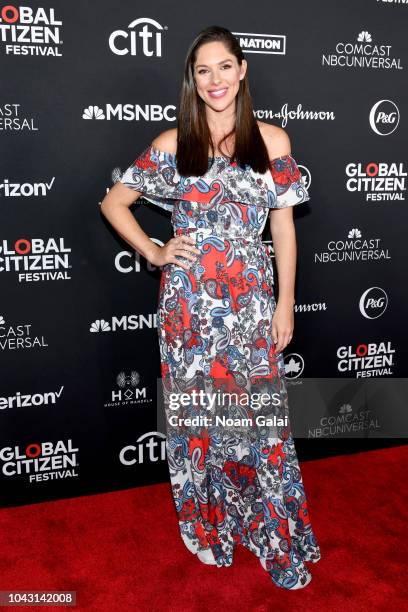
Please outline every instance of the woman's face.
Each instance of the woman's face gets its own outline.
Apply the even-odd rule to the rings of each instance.
[[[202,99],[209,107],[215,111],[223,111],[232,104],[235,104],[235,98],[239,89],[240,81],[244,78],[247,67],[247,62],[243,59],[241,67],[235,56],[230,53],[222,42],[211,42],[203,45],[198,49],[196,59],[194,66],[194,76],[197,92]]]

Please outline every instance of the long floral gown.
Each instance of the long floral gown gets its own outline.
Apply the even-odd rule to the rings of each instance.
[[[298,589],[308,585],[312,576],[304,562],[317,562],[322,555],[311,525],[301,473],[290,428],[283,355],[275,352],[271,328],[275,306],[273,269],[269,251],[261,236],[271,209],[296,205],[309,199],[297,163],[291,154],[271,160],[269,170],[264,174],[254,172],[250,166],[242,167],[222,156],[209,158],[207,174],[199,177],[182,177],[177,173],[176,156],[149,145],[122,174],[121,183],[141,193],[146,200],[170,212],[174,235],[192,235],[200,254],[187,270],[174,263],[164,265],[161,277],[158,308],[158,331],[167,426],[166,447],[172,491],[182,539],[192,554],[210,548],[218,567],[232,565],[235,544],[241,543],[257,556],[275,584],[286,589]],[[170,406],[170,394],[175,392],[192,394],[193,390],[219,394],[213,407],[209,408],[209,401],[191,401],[176,410]],[[255,392],[265,390],[279,395],[278,408],[244,404],[240,398],[255,397]],[[220,400],[220,392],[235,392],[229,405]],[[186,421],[188,417],[208,417],[206,421]],[[182,419],[169,423],[176,413]]]

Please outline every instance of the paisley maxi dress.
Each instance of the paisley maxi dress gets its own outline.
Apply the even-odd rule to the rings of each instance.
[[[242,544],[257,556],[275,584],[286,589],[298,589],[308,585],[312,576],[304,562],[316,562],[321,558],[320,549],[312,528],[301,474],[290,428],[283,355],[275,353],[271,324],[275,306],[273,268],[269,249],[260,238],[271,210],[296,205],[310,199],[293,155],[287,155],[271,160],[269,170],[262,175],[223,156],[209,158],[207,172],[202,176],[183,177],[177,172],[176,155],[159,150],[151,144],[129,166],[120,179],[125,186],[142,193],[144,199],[170,212],[174,236],[192,235],[200,254],[187,270],[175,263],[165,264],[162,269],[157,314],[162,377],[167,421],[166,449],[171,485],[181,536],[191,553],[211,549],[218,567],[232,565],[235,544]],[[248,401],[261,396],[260,392],[279,399],[272,406]],[[187,393],[188,401],[172,405],[171,400]]]

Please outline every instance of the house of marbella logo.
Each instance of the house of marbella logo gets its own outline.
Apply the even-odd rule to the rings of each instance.
[[[90,105],[83,110],[82,114],[82,118],[86,120],[100,120],[111,121],[115,120],[124,121],[143,121],[147,122],[172,121],[176,121],[176,107],[172,105],[163,106],[158,104],[146,104],[142,106],[137,104],[118,104],[114,106],[108,103],[102,108],[97,105]]]
[[[328,53],[323,53],[322,58],[322,66],[339,68],[382,69],[403,69],[400,57],[393,57],[391,44],[378,44],[374,42],[372,34],[367,31],[361,31],[357,36],[355,41],[341,41],[336,43],[334,50]]]
[[[153,19],[142,17],[134,20],[128,25],[126,30],[116,30],[110,34],[108,44],[113,54],[120,55],[143,56],[148,57],[162,57],[162,37],[163,31],[168,29],[167,26],[163,26]]]
[[[339,262],[344,263],[358,261],[379,261],[392,259],[388,249],[381,245],[382,238],[363,238],[361,230],[357,228],[353,228],[349,230],[346,239],[330,240],[327,244],[326,250],[314,253],[314,263],[330,263]]]
[[[400,113],[398,107],[395,102],[385,99],[376,102],[371,109],[369,115],[369,122],[370,126],[375,133],[381,136],[392,134],[398,127],[400,119]]]
[[[0,42],[6,55],[39,56],[47,56],[62,57],[61,27],[63,22],[55,18],[55,8],[50,8],[23,6],[18,6],[7,4],[0,8]]]
[[[104,404],[104,407],[126,406],[133,405],[152,404],[152,398],[148,396],[147,387],[140,384],[141,380],[140,374],[135,370],[131,370],[130,372],[122,371],[119,372],[116,377],[116,388],[111,390],[110,400]]]

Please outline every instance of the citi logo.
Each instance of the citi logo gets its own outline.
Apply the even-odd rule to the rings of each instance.
[[[369,120],[370,126],[375,133],[379,135],[389,135],[395,131],[399,125],[400,113],[396,103],[390,100],[384,99],[375,103],[371,109],[369,116]]]
[[[137,18],[128,25],[126,30],[116,30],[110,34],[108,43],[111,51],[117,55],[125,55],[129,54],[133,56],[142,55],[149,57],[162,57],[162,34],[164,30],[167,30],[167,26],[163,27],[155,20],[148,18]]]
[[[283,55],[286,54],[286,36],[284,35],[263,34],[245,33],[233,32],[237,39],[241,48],[244,52],[251,53],[274,54],[279,54]]]
[[[121,251],[115,256],[114,263],[115,268],[118,272],[128,274],[126,273],[140,272],[142,268],[141,265],[141,255],[134,251]],[[149,261],[145,260],[146,262],[146,267],[149,272],[152,272],[158,269],[162,270],[163,266],[156,266],[152,265]],[[152,238],[150,239],[160,247],[164,246],[164,242],[158,239]]]
[[[4,179],[4,183],[0,183],[0,196],[9,197],[21,197],[46,196],[51,189],[55,180],[54,176],[49,183],[44,182],[34,183],[11,183],[8,179]]]
[[[157,432],[147,432],[138,438],[135,445],[129,445],[120,450],[119,457],[120,461],[123,465],[130,466],[137,464],[142,464],[146,462],[155,463],[159,461],[164,461],[166,456],[166,437],[163,433]]]
[[[129,374],[122,370],[116,377],[116,385],[120,389],[112,390],[110,403],[105,406],[113,406],[135,404],[140,404],[151,403],[152,399],[147,397],[147,388],[141,385],[141,379],[140,375],[136,370],[132,370]]]

